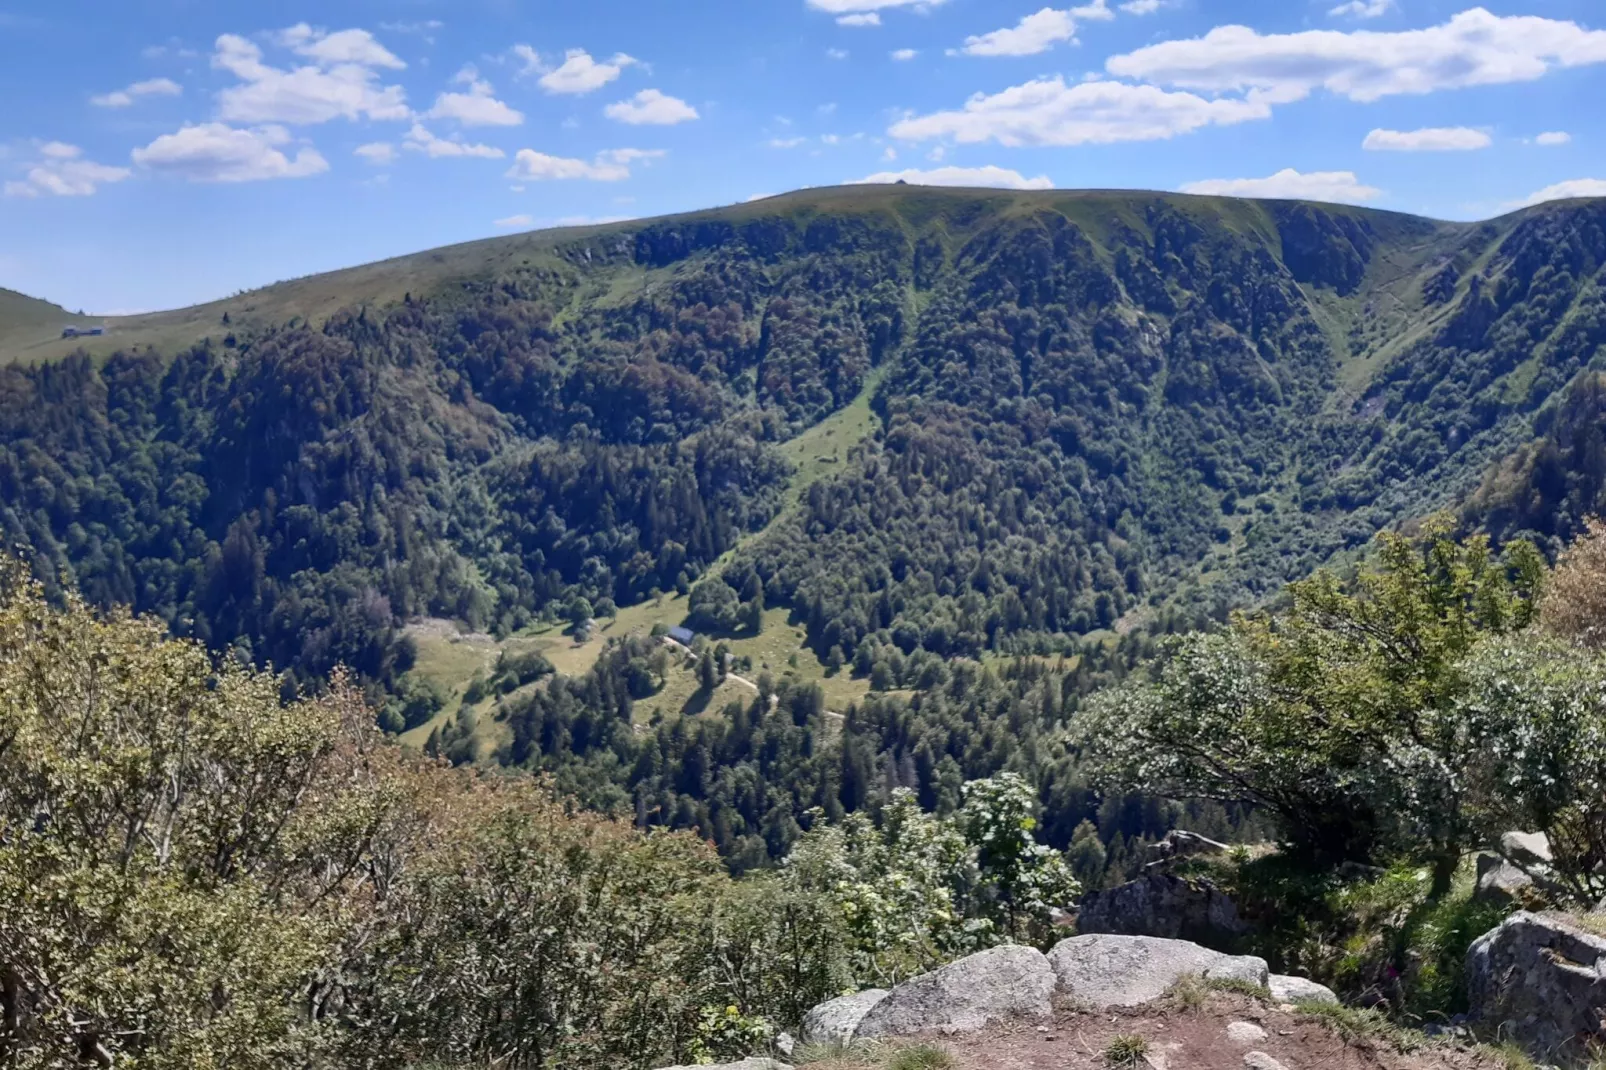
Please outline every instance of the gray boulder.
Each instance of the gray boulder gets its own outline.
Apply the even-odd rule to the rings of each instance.
[[[1243,1063],[1247,1070],[1288,1070],[1283,1064],[1266,1053],[1259,1051],[1251,1051],[1244,1056]]]
[[[1150,860],[1147,865],[1152,867],[1191,857],[1224,855],[1232,849],[1228,845],[1189,831],[1175,829],[1148,847],[1147,852]]]
[[[1295,1004],[1300,1003],[1316,1003],[1339,1004],[1340,1000],[1333,991],[1325,986],[1301,977],[1274,974],[1269,976],[1267,984],[1273,1000],[1279,1003]]]
[[[1063,940],[1047,955],[1062,994],[1079,1003],[1098,1010],[1114,1007],[1136,1006],[1157,999],[1183,977],[1196,976],[1240,979],[1265,986],[1268,976],[1265,960],[1247,956],[1229,956],[1186,941],[1119,934],[1090,934]]]
[[[1143,876],[1109,890],[1087,894],[1078,913],[1077,930],[1080,934],[1121,934],[1214,943],[1229,941],[1253,930],[1240,916],[1234,900],[1210,881],[1197,877],[1184,877],[1156,869],[1145,872]]]
[[[1548,868],[1554,860],[1547,836],[1542,833],[1525,833],[1512,831],[1502,835],[1500,841],[1500,853],[1507,859],[1524,870],[1541,869]]]
[[[1531,876],[1499,855],[1484,853],[1477,858],[1478,874],[1474,896],[1478,901],[1502,904],[1507,904],[1517,901],[1526,890],[1533,887],[1534,881]]]
[[[853,1034],[855,1039],[888,1036],[904,1036],[930,1032],[952,1033],[977,1031],[992,1023],[1016,1017],[1049,1017],[1056,976],[1044,955],[1030,947],[1008,945],[977,953],[896,986],[867,1011]]]
[[[836,998],[816,1006],[805,1015],[801,1029],[802,1040],[809,1044],[845,1045],[851,1041],[857,1028],[866,1014],[889,993],[887,989],[871,989]]]
[[[1589,933],[1564,917],[1518,912],[1474,942],[1467,954],[1467,979],[1472,1020],[1548,1060],[1589,1040],[1606,1039],[1601,1010],[1606,1007],[1606,939]]]

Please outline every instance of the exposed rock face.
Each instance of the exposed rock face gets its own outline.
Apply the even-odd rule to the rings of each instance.
[[[1088,894],[1082,905],[1076,922],[1079,934],[1107,933],[1191,940],[1219,944],[1251,931],[1251,927],[1240,918],[1235,901],[1206,879],[1183,877],[1157,870],[1146,872],[1142,877],[1107,891]]]
[[[1267,984],[1274,1002],[1291,1004],[1304,1003],[1322,1003],[1337,1004],[1341,1002],[1333,991],[1325,986],[1301,977],[1274,974],[1269,976]]]
[[[833,999],[813,1008],[803,1019],[801,1033],[804,1042],[814,1044],[848,1044],[865,1015],[889,993],[887,989],[871,989]]]
[[[1525,870],[1531,870],[1537,867],[1548,867],[1554,861],[1548,839],[1543,833],[1506,832],[1500,839],[1500,852],[1504,857]]]
[[[871,1007],[858,1024],[853,1037],[904,1036],[928,1032],[967,1032],[981,1029],[992,1023],[1015,1017],[1048,1017],[1052,1012],[1051,1000],[1055,985],[1055,974],[1044,955],[1031,947],[1009,945],[983,951],[897,985]]]
[[[1520,912],[1474,942],[1468,952],[1467,973],[1472,1018],[1547,1060],[1569,1049],[1577,1051],[1586,1040],[1606,1037],[1601,1023],[1606,1010],[1606,939],[1589,933],[1561,916]]]
[[[1244,980],[1265,986],[1268,976],[1265,960],[1247,956],[1228,956],[1185,941],[1118,934],[1089,934],[1061,941],[1047,956],[1063,995],[1095,1009],[1138,1005],[1158,998],[1180,979],[1190,975]]]
[[[1223,855],[1231,849],[1228,845],[1188,831],[1175,829],[1148,847],[1148,853],[1151,859],[1146,865],[1154,866],[1189,857]]]
[[[1498,855],[1485,853],[1478,856],[1478,873],[1475,896],[1479,901],[1503,904],[1516,902],[1525,890],[1534,886],[1533,878],[1510,862]]]

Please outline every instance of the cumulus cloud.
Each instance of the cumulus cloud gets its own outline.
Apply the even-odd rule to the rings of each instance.
[[[10,197],[66,196],[79,197],[94,195],[100,185],[122,181],[130,176],[130,169],[101,164],[84,158],[81,148],[62,142],[53,141],[38,146],[38,159],[26,165],[23,179],[5,182],[3,189],[4,195]]]
[[[199,182],[241,182],[271,179],[306,177],[327,171],[328,163],[313,147],[298,146],[293,157],[285,152],[292,139],[285,127],[271,125],[253,129],[234,128],[222,123],[212,122],[186,126],[177,132],[160,136],[147,146],[133,150],[132,157],[135,163],[151,171]]]
[[[1256,198],[1310,200],[1345,203],[1364,203],[1381,195],[1381,190],[1362,184],[1353,172],[1343,171],[1302,173],[1290,168],[1265,178],[1215,179],[1192,182],[1181,187],[1181,192],[1194,194]]]
[[[137,99],[149,96],[176,96],[182,94],[182,87],[173,80],[164,77],[135,82],[123,89],[91,97],[91,102],[94,106],[113,108],[125,108],[134,104]]]
[[[316,124],[339,118],[353,119],[396,120],[411,117],[401,86],[381,86],[374,66],[355,62],[319,62],[285,70],[264,63],[261,47],[242,37],[227,33],[217,39],[211,65],[235,75],[242,83],[223,90],[218,96],[220,118],[231,122],[277,124]],[[377,55],[348,41],[335,48],[319,49],[320,45],[331,38],[308,37],[292,47],[299,53],[317,59],[315,52],[331,55]]]
[[[803,137],[790,137],[786,138],[771,138],[767,143],[769,147],[780,149],[787,149],[796,147],[805,143],[807,139]]]
[[[1074,41],[1077,24],[1070,11],[1045,7],[1035,13],[1023,17],[1016,26],[969,37],[957,51],[964,55],[991,57],[1032,55],[1047,51],[1057,43]]]
[[[355,155],[376,166],[383,166],[394,162],[398,155],[395,146],[386,142],[373,142],[358,146],[354,151]]]
[[[889,54],[894,61],[905,62],[912,60],[918,56],[918,51],[911,48],[904,48],[893,51]]]
[[[667,95],[656,89],[646,89],[637,93],[634,97],[608,105],[604,110],[606,117],[631,125],[673,125],[698,119],[698,112],[683,100]]]
[[[466,143],[457,138],[445,139],[438,137],[421,124],[415,123],[404,138],[403,147],[409,150],[422,153],[431,158],[469,157],[488,158],[503,158],[506,154],[500,149],[490,145]]]
[[[1264,35],[1246,26],[1220,26],[1202,37],[1163,42],[1110,58],[1105,64],[1109,74],[1208,93],[1247,92],[1273,103],[1292,103],[1320,88],[1358,102],[1372,102],[1388,96],[1536,80],[1554,69],[1606,62],[1606,31],[1589,31],[1572,22],[1533,16],[1498,16],[1479,7],[1460,13],[1437,27],[1397,32],[1316,30]]]
[[[480,79],[472,67],[461,72],[455,80],[468,86],[466,92],[450,91],[439,94],[432,108],[425,114],[426,118],[453,120],[467,126],[515,126],[524,123],[523,114],[495,97],[494,90],[490,83]]]
[[[1035,190],[1052,189],[1054,184],[1045,174],[1030,179],[1016,171],[992,165],[971,168],[952,166],[924,170],[914,169],[873,174],[862,179],[850,180],[848,184],[884,184],[902,182],[913,185],[972,187],[990,187],[1023,190]]]
[[[836,20],[837,24],[848,27],[876,27],[882,25],[880,15],[875,12],[866,12],[864,13],[841,15]]]
[[[509,228],[527,228],[534,224],[534,218],[527,214],[516,214],[495,221],[496,227]]]
[[[1394,0],[1350,0],[1328,10],[1329,15],[1336,17],[1350,16],[1361,19],[1370,19],[1380,17],[1392,9],[1394,5]]]
[[[665,155],[662,150],[617,149],[604,151],[591,160],[558,157],[523,148],[515,155],[515,162],[506,177],[519,181],[566,180],[584,180],[610,182],[625,180],[631,176],[630,165],[637,161],[653,159]]]
[[[1162,6],[1161,0],[1127,0],[1129,1],[1120,5],[1121,10],[1129,14],[1140,16],[1156,13]]]
[[[1514,206],[1530,206],[1546,202],[1566,199],[1606,197],[1606,179],[1575,179],[1554,184],[1537,191]]]
[[[548,92],[557,94],[582,95],[603,87],[617,79],[626,67],[636,65],[639,61],[624,53],[618,53],[607,61],[599,62],[583,49],[571,49],[567,51],[563,62],[555,68],[548,68],[535,50],[526,45],[519,45],[513,50],[525,63],[524,74],[539,73],[538,84]]]
[[[1539,134],[1534,140],[1537,145],[1547,147],[1554,147],[1569,144],[1572,139],[1571,134],[1563,131],[1552,131]]]
[[[278,35],[279,41],[297,54],[312,59],[325,66],[352,64],[360,66],[398,70],[405,69],[406,64],[383,46],[366,30],[352,29],[329,33],[302,23],[283,31]]]
[[[1034,80],[991,95],[975,94],[961,109],[908,117],[892,124],[888,132],[898,139],[917,141],[944,137],[967,143],[994,141],[1007,146],[1062,146],[1166,139],[1212,125],[1228,125],[1270,117],[1270,105],[1258,100],[1208,99],[1189,93],[1108,81],[1093,81],[1067,85],[1062,77]]]
[[[1465,127],[1449,128],[1428,128],[1411,131],[1400,131],[1385,129],[1374,129],[1364,139],[1363,148],[1370,151],[1426,152],[1472,151],[1488,148],[1493,140],[1487,132]]]
[[[939,6],[945,0],[807,0],[809,8],[836,15],[875,12],[895,8],[914,7],[921,8]]]

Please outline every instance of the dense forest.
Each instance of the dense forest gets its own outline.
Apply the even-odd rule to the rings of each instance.
[[[1115,873],[1126,846],[1181,822],[1229,835],[1247,813],[1096,793],[1053,739],[1084,697],[1153,657],[1157,640],[1262,601],[1324,564],[1360,556],[1378,531],[1456,505],[1468,526],[1556,551],[1599,508],[1606,477],[1597,353],[1606,338],[1606,202],[1555,203],[1481,225],[1447,224],[1345,207],[1136,194],[1020,194],[901,189],[811,192],[699,215],[487,242],[452,261],[482,257],[486,270],[435,276],[403,263],[397,273],[428,284],[312,322],[220,315],[207,338],[170,352],[147,348],[0,367],[0,531],[54,598],[75,589],[96,606],[126,605],[249,666],[285,671],[285,691],[316,690],[343,664],[378,698],[405,690],[415,650],[402,625],[427,616],[498,636],[689,592],[689,625],[716,635],[752,627],[767,606],[788,608],[823,663],[869,681],[871,698],[838,712],[798,681],[762,681],[755,701],[643,727],[631,712],[665,677],[646,636],[614,644],[592,671],[515,692],[493,708],[505,742],[481,757],[549,773],[589,804],[648,823],[699,829],[739,871],[785,856],[814,819],[882,806],[902,787],[939,813],[954,810],[964,781],[1015,770],[1039,790],[1048,842],[1066,848],[1093,827]],[[799,489],[782,446],[868,392],[875,427]],[[429,748],[461,762],[476,755],[470,711],[436,731]]]

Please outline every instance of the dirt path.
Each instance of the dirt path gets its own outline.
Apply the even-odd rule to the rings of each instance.
[[[1347,1038],[1324,1020],[1270,1006],[1245,996],[1215,992],[1204,1006],[1189,1010],[1167,1003],[1107,1012],[1064,1011],[1048,1024],[1021,1022],[962,1037],[935,1037],[925,1042],[948,1052],[953,1070],[1109,1070],[1115,1064],[1138,1070],[1243,1070],[1255,1064],[1273,1070],[1274,1063],[1245,1058],[1255,1051],[1287,1070],[1506,1070],[1507,1063],[1485,1050],[1436,1042],[1412,1052],[1400,1052],[1382,1041],[1358,1035]],[[809,1070],[879,1070],[895,1061],[898,1051],[916,1041],[871,1047],[856,1055],[807,1063]],[[1126,1064],[1112,1063],[1108,1053],[1117,1037],[1141,1037],[1142,1054]]]

